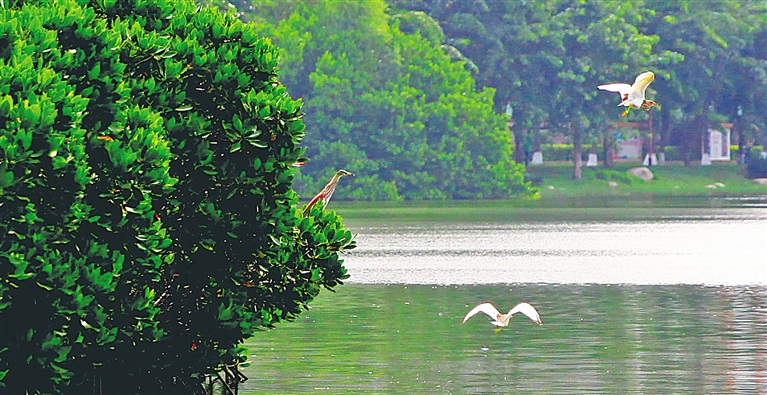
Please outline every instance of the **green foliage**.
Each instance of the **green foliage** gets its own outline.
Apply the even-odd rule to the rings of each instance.
[[[700,160],[701,158],[700,152],[696,151],[689,152],[689,154],[685,154],[683,147],[677,146],[665,146],[664,151],[666,156],[666,160],[673,161],[680,161],[684,160],[686,155],[689,155],[689,160]]]
[[[592,174],[596,179],[605,180],[609,180],[619,182],[626,184],[630,184],[635,181],[642,180],[637,177],[629,173],[623,171],[619,171],[599,169]]]
[[[163,250],[172,243],[163,224],[154,218],[156,199],[176,182],[168,173],[171,152],[163,139],[162,120],[157,113],[129,102],[129,92],[122,81],[117,34],[94,34],[107,28],[91,8],[83,8],[70,1],[45,6],[32,4],[4,11],[5,56],[0,59],[2,85],[0,113],[0,232],[6,235],[0,243],[0,311],[3,323],[0,370],[5,372],[2,383],[11,389],[51,392],[68,384],[80,374],[93,369],[93,362],[115,357],[115,349],[124,344],[146,344],[157,339],[160,331],[155,320],[159,310],[153,305],[154,285],[159,281]],[[114,131],[108,140],[99,140],[99,133]],[[89,29],[76,30],[78,24]]]
[[[767,178],[767,155],[749,155],[746,164],[747,177],[751,178]]]
[[[544,161],[567,161],[572,160],[573,156],[573,144],[541,144],[541,150]]]
[[[223,365],[245,361],[245,351],[237,345],[260,327],[295,318],[323,287],[330,289],[347,277],[338,253],[355,245],[335,213],[314,211],[307,219],[299,215],[291,165],[304,155],[300,143],[304,135],[300,100],[292,100],[277,78],[277,53],[270,43],[234,17],[212,9],[200,9],[192,1],[150,2],[127,0],[100,2],[61,0],[7,5],[0,17],[0,205],[0,283],[0,384],[12,393],[88,392],[97,376],[108,393],[189,393],[197,390],[203,377]]]
[[[542,123],[566,133],[577,143],[611,132],[610,121],[620,121],[615,94],[598,93],[596,85],[611,82],[631,82],[638,73],[648,70],[655,71],[657,81],[650,86],[649,95],[664,106],[655,110],[655,130],[664,136],[664,143],[678,145],[686,152],[698,150],[700,134],[705,133],[709,123],[719,118],[734,120],[740,108],[745,138],[763,140],[767,117],[762,109],[767,105],[767,3],[763,0],[745,2],[733,0],[711,2],[650,0],[628,2],[616,0],[567,0],[527,2],[512,0],[461,2],[442,0],[390,0],[398,12],[405,25],[415,30],[422,11],[437,20],[446,38],[444,43],[455,47],[478,66],[478,85],[496,88],[495,108],[500,111],[508,104],[512,105],[519,145],[535,133]],[[647,120],[646,112],[633,111],[628,120]]]
[[[523,168],[512,161],[513,146],[507,129],[506,118],[493,111],[494,89],[477,89],[465,63],[455,60],[440,46],[443,36],[436,21],[424,14],[399,14],[395,19],[386,12],[387,6],[383,1],[346,2],[324,0],[312,2],[269,2],[253,5],[235,2],[240,10],[251,8],[242,15],[257,21],[260,31],[274,38],[276,44],[282,47],[280,57],[285,59],[286,86],[307,100],[307,156],[312,159],[297,178],[297,190],[309,197],[324,186],[329,176],[339,168],[352,169],[358,176],[340,185],[335,198],[371,200],[501,198],[532,193],[531,187],[523,182]]]

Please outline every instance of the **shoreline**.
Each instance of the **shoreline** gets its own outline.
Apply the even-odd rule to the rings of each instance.
[[[532,182],[541,189],[541,199],[552,197],[641,197],[723,197],[734,196],[767,195],[767,185],[757,183],[745,177],[745,172],[743,167],[734,162],[715,163],[709,166],[702,166],[698,163],[685,168],[682,162],[668,162],[664,165],[648,167],[653,174],[653,179],[646,181],[626,173],[630,168],[643,167],[640,161],[621,161],[610,167],[599,166],[593,167],[582,167],[582,177],[579,181],[572,178],[573,167],[571,163],[553,163],[541,165],[530,165],[526,169]]]

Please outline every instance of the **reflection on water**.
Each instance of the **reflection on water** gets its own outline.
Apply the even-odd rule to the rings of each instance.
[[[335,293],[323,293],[308,311],[296,321],[257,335],[247,343],[253,364],[244,371],[251,378],[242,388],[246,394],[305,393],[351,394],[356,393],[456,393],[614,394],[619,393],[665,394],[678,393],[721,394],[767,394],[767,287],[642,286],[632,285],[509,285],[464,286],[345,285]],[[469,309],[481,301],[493,301],[503,312],[521,300],[534,304],[541,313],[544,324],[538,327],[523,316],[514,316],[511,326],[496,334],[488,320],[479,316],[462,325],[460,320]]]
[[[767,285],[767,253],[764,248],[767,243],[767,209],[746,207],[732,208],[665,208],[661,207],[617,208],[535,208],[462,206],[440,208],[441,220],[432,219],[434,209],[415,211],[393,209],[380,220],[364,219],[364,212],[351,210],[344,214],[349,228],[353,230],[359,247],[345,257],[345,264],[351,275],[350,282],[361,283],[448,284],[484,284],[513,282],[540,283],[660,284]]]

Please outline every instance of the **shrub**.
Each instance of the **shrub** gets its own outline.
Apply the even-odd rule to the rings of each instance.
[[[126,344],[147,344],[159,336],[153,297],[160,275],[163,250],[172,243],[162,222],[154,219],[159,198],[176,182],[168,174],[170,155],[159,114],[129,102],[130,93],[121,82],[120,53],[114,50],[116,35],[95,34],[106,26],[92,9],[63,3],[46,5],[29,4],[5,11],[2,28],[7,47],[0,59],[0,124],[0,231],[5,236],[0,243],[0,312],[3,332],[0,348],[1,383],[13,393],[21,390],[53,392],[83,378],[82,374]]]
[[[664,148],[666,155],[666,161],[684,161],[684,155],[683,147],[679,146],[665,146]],[[701,154],[700,149],[693,149],[690,153],[690,160],[701,160]]]
[[[753,155],[758,156],[761,151],[762,151],[762,147],[760,146],[752,146],[750,147],[743,147],[746,151],[746,155],[751,156]],[[738,158],[740,149],[739,146],[735,145],[731,145],[730,147],[731,153],[731,158],[735,159]]]
[[[746,165],[747,178],[763,178],[767,177],[767,155],[759,154],[755,155],[751,154],[748,158]]]
[[[573,161],[573,144],[542,144],[541,149],[544,161]]]
[[[101,377],[105,393],[193,393],[206,374],[246,358],[239,344],[259,327],[294,318],[322,287],[332,288],[347,276],[337,253],[355,245],[335,214],[315,208],[306,219],[299,215],[291,165],[304,153],[299,145],[304,133],[300,101],[292,100],[277,79],[277,55],[272,45],[234,17],[185,1],[108,0],[104,2],[61,0],[10,4],[0,17],[3,45],[0,60],[0,230],[5,236],[0,243],[0,319],[0,383],[11,393],[92,391],[94,375]]]
[[[594,174],[595,178],[603,180],[610,180],[626,184],[630,184],[638,178],[624,171],[604,170],[600,169],[595,171]]]

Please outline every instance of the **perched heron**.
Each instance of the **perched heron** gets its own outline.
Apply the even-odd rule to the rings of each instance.
[[[520,312],[524,314],[534,322],[538,324],[542,324],[539,313],[537,311],[533,306],[524,302],[515,306],[506,314],[502,314],[490,303],[482,303],[473,308],[463,319],[462,323],[465,323],[468,319],[481,312],[489,316],[494,320],[490,322],[498,328],[494,331],[497,333],[504,327],[508,326],[511,318],[513,314]]]
[[[355,174],[342,169],[337,171],[330,181],[317,195],[312,198],[305,208],[303,212],[303,216],[307,216],[313,205],[317,203],[321,199],[326,207],[327,206],[337,186],[339,179],[344,176],[355,176]]]
[[[659,106],[659,104],[653,101],[647,100],[645,96],[645,92],[650,83],[655,79],[654,74],[648,71],[637,76],[633,85],[622,83],[599,85],[598,89],[606,91],[619,93],[621,97],[621,103],[617,106],[622,106],[626,107],[625,111],[620,115],[625,117],[629,112],[631,108],[637,109],[648,110],[654,106]]]

